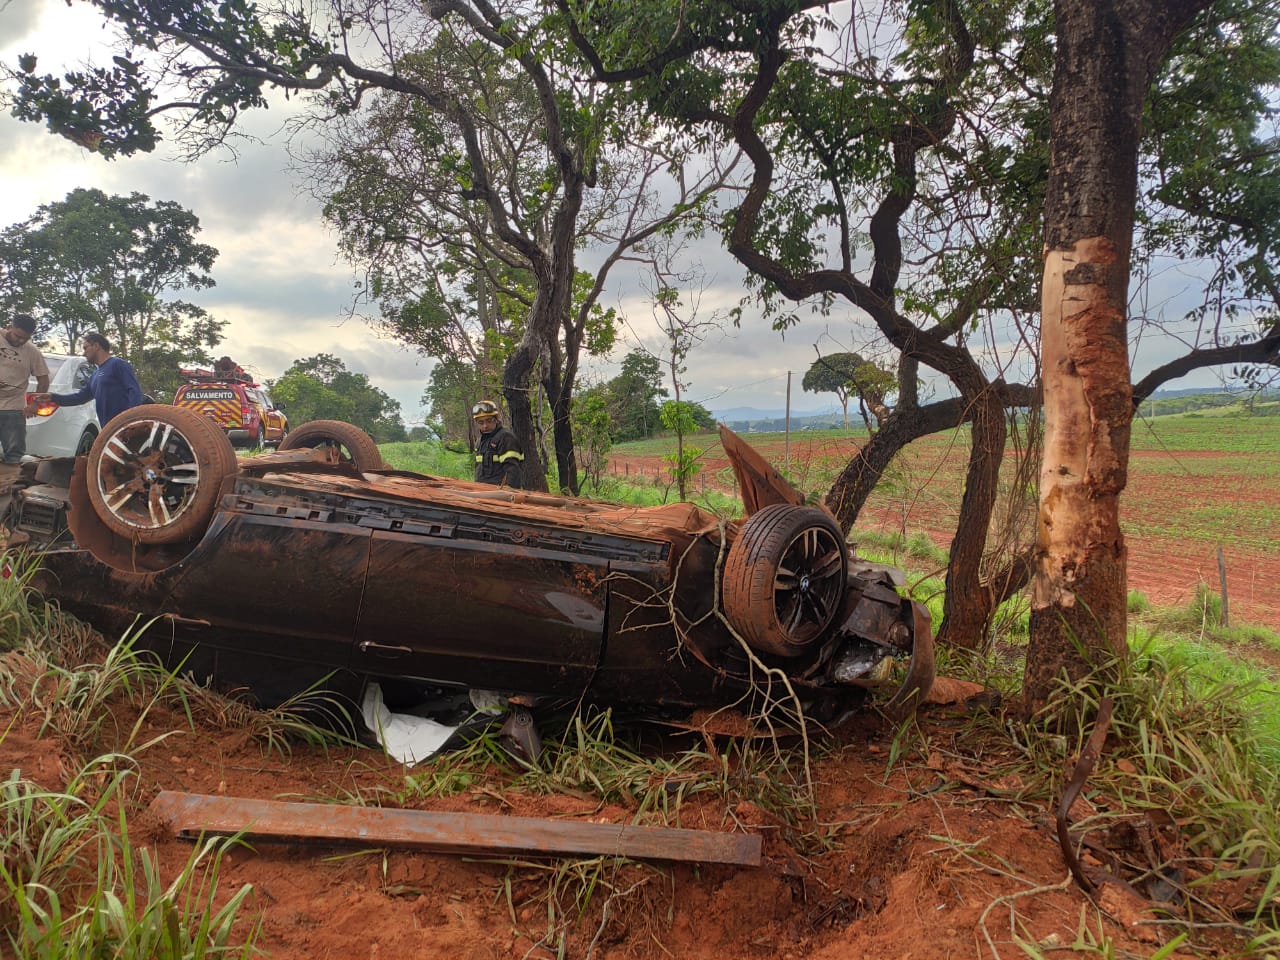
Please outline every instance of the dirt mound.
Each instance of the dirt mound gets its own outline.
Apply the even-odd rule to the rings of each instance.
[[[872,714],[859,717],[813,764],[818,818],[797,830],[753,802],[740,801],[727,811],[719,797],[685,803],[680,827],[754,831],[765,838],[766,861],[761,868],[621,863],[609,860],[497,862],[446,855],[297,844],[264,844],[232,850],[222,865],[220,896],[229,897],[244,883],[256,891],[243,928],[260,917],[260,946],[275,958],[448,956],[462,958],[552,957],[561,930],[569,957],[795,958],[1024,957],[1019,940],[1046,950],[1086,939],[1112,943],[1116,955],[1153,953],[1167,929],[1142,917],[1110,916],[1094,907],[1068,877],[1050,817],[1042,806],[1021,796],[1018,782],[984,780],[982,771],[955,759],[962,737],[950,719],[927,719],[919,735],[936,751],[924,762],[894,758],[893,730]],[[144,806],[161,789],[268,799],[339,801],[381,796],[385,805],[629,823],[636,811],[575,795],[539,796],[483,784],[443,800],[405,800],[405,768],[371,751],[297,746],[288,755],[266,754],[237,731],[187,730],[181,716],[159,711],[147,718],[142,735],[178,731],[139,755],[130,835],[155,850],[166,875],[176,875],[191,854],[191,844],[173,839]],[[53,790],[64,785],[73,766],[63,746],[40,735],[36,718],[0,714],[8,732],[0,743],[0,769],[13,769]]]

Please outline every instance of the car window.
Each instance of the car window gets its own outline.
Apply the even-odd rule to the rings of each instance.
[[[58,371],[65,361],[63,358],[45,356],[46,365],[49,371],[50,382],[51,386]],[[35,375],[29,378],[28,391],[35,391],[37,384]],[[59,392],[56,389],[52,392]]]
[[[77,368],[73,375],[72,385],[73,389],[78,390],[87,385],[92,374],[96,368],[93,364],[82,362]]]

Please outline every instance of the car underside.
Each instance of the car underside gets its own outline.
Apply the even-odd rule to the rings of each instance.
[[[117,635],[139,624],[140,643],[218,685],[247,687],[265,704],[282,701],[322,678],[354,695],[371,678],[394,688],[490,689],[523,706],[575,701],[669,709],[744,704],[756,709],[782,699],[830,710],[860,703],[867,688],[905,677],[889,709],[911,710],[933,681],[928,611],[897,593],[891,570],[851,559],[842,533],[825,509],[808,505],[751,447],[721,428],[749,515],[729,522],[687,502],[645,509],[490,486],[389,469],[368,437],[348,424],[324,421],[295,429],[277,452],[237,460],[222,432],[195,414],[162,405],[129,410],[106,426],[88,456],[39,461],[5,495],[12,543],[42,553],[35,587],[105,633]]]

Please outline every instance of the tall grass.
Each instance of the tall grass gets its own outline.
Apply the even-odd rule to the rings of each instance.
[[[181,699],[181,689],[175,686],[173,674],[166,670],[153,653],[135,647],[144,627],[134,629],[106,651],[104,658],[67,667],[60,665],[39,649],[28,654],[25,665],[4,672],[8,681],[0,687],[0,703],[16,708],[20,713],[31,711],[41,717],[39,735],[52,734],[77,751],[102,748],[106,742],[108,726],[116,724],[110,704],[122,700],[132,702],[138,714],[128,731],[111,726],[111,749],[126,753],[134,749],[145,718],[155,705],[165,699]]]
[[[1107,691],[1116,703],[1110,733],[1117,745],[1106,753],[1090,784],[1119,800],[1098,806],[1097,813],[1080,824],[1082,831],[1101,833],[1131,825],[1135,813],[1146,813],[1153,824],[1177,824],[1179,845],[1165,856],[1161,871],[1181,888],[1192,920],[1232,921],[1234,908],[1213,892],[1224,880],[1236,883],[1252,905],[1251,923],[1260,924],[1261,936],[1280,946],[1277,930],[1266,931],[1272,899],[1280,889],[1280,822],[1273,813],[1280,808],[1280,783],[1275,742],[1269,743],[1252,720],[1249,704],[1258,691],[1254,684],[1207,677],[1193,665],[1175,662],[1153,643],[1140,644]],[[1063,688],[1062,697],[1074,704],[1087,704],[1095,694],[1087,682]]]
[[[235,839],[210,839],[197,847],[174,879],[166,884],[153,854],[132,844],[127,827],[128,798],[124,786],[133,773],[125,767],[128,758],[107,755],[89,762],[62,791],[43,790],[14,771],[0,788],[0,927],[15,956],[35,960],[82,960],[108,957],[123,960],[193,960],[255,956],[256,924],[240,916],[251,901],[252,887],[245,885],[218,907],[217,888],[222,856]]]
[[[450,450],[437,441],[412,441],[380,444],[379,450],[385,462],[397,469],[437,476],[471,480],[474,474],[474,458],[465,451]]]
[[[7,650],[36,648],[79,659],[87,658],[96,643],[96,635],[91,628],[62,612],[58,605],[47,601],[33,588],[32,581],[39,568],[40,556],[23,548],[0,552],[0,654]]]

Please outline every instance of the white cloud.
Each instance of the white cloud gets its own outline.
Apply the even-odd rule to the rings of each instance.
[[[201,218],[201,239],[221,251],[213,270],[217,287],[185,295],[228,323],[226,341],[219,348],[265,378],[278,376],[294,359],[330,352],[401,402],[407,419],[415,420],[431,363],[407,348],[379,338],[362,320],[347,318],[355,287],[350,269],[338,259],[334,238],[323,228],[318,205],[292,181],[280,128],[297,102],[252,116],[249,130],[269,143],[240,142],[235,157],[211,155],[193,164],[178,162],[163,148],[154,155],[107,161],[37,127],[0,115],[0,223],[13,223],[78,187],[97,187],[112,193],[143,192],[154,199],[176,201]],[[725,324],[689,355],[685,376],[691,396],[714,408],[748,406],[781,408],[785,403],[788,370],[792,373],[792,405],[807,409],[823,406],[829,398],[803,394],[798,383],[815,357],[814,343],[825,352],[866,349],[871,337],[866,321],[843,305],[826,317],[798,304],[799,324],[782,335],[748,307],[741,329]],[[35,51],[48,70],[91,58],[109,36],[90,7],[39,0],[0,0],[0,58],[11,63],[20,52]],[[742,269],[713,238],[689,253],[702,261],[709,282],[701,297],[700,318],[727,314],[747,294]],[[651,346],[659,342],[637,275],[620,270],[611,280],[604,303],[621,307],[634,325],[634,335]],[[1185,271],[1170,268],[1149,291],[1167,300],[1195,284]],[[1144,343],[1140,373],[1173,354],[1167,340]],[[629,346],[624,343],[609,361],[585,361],[586,375],[609,376]],[[999,356],[1007,357],[1011,338],[1003,333],[994,337]]]

